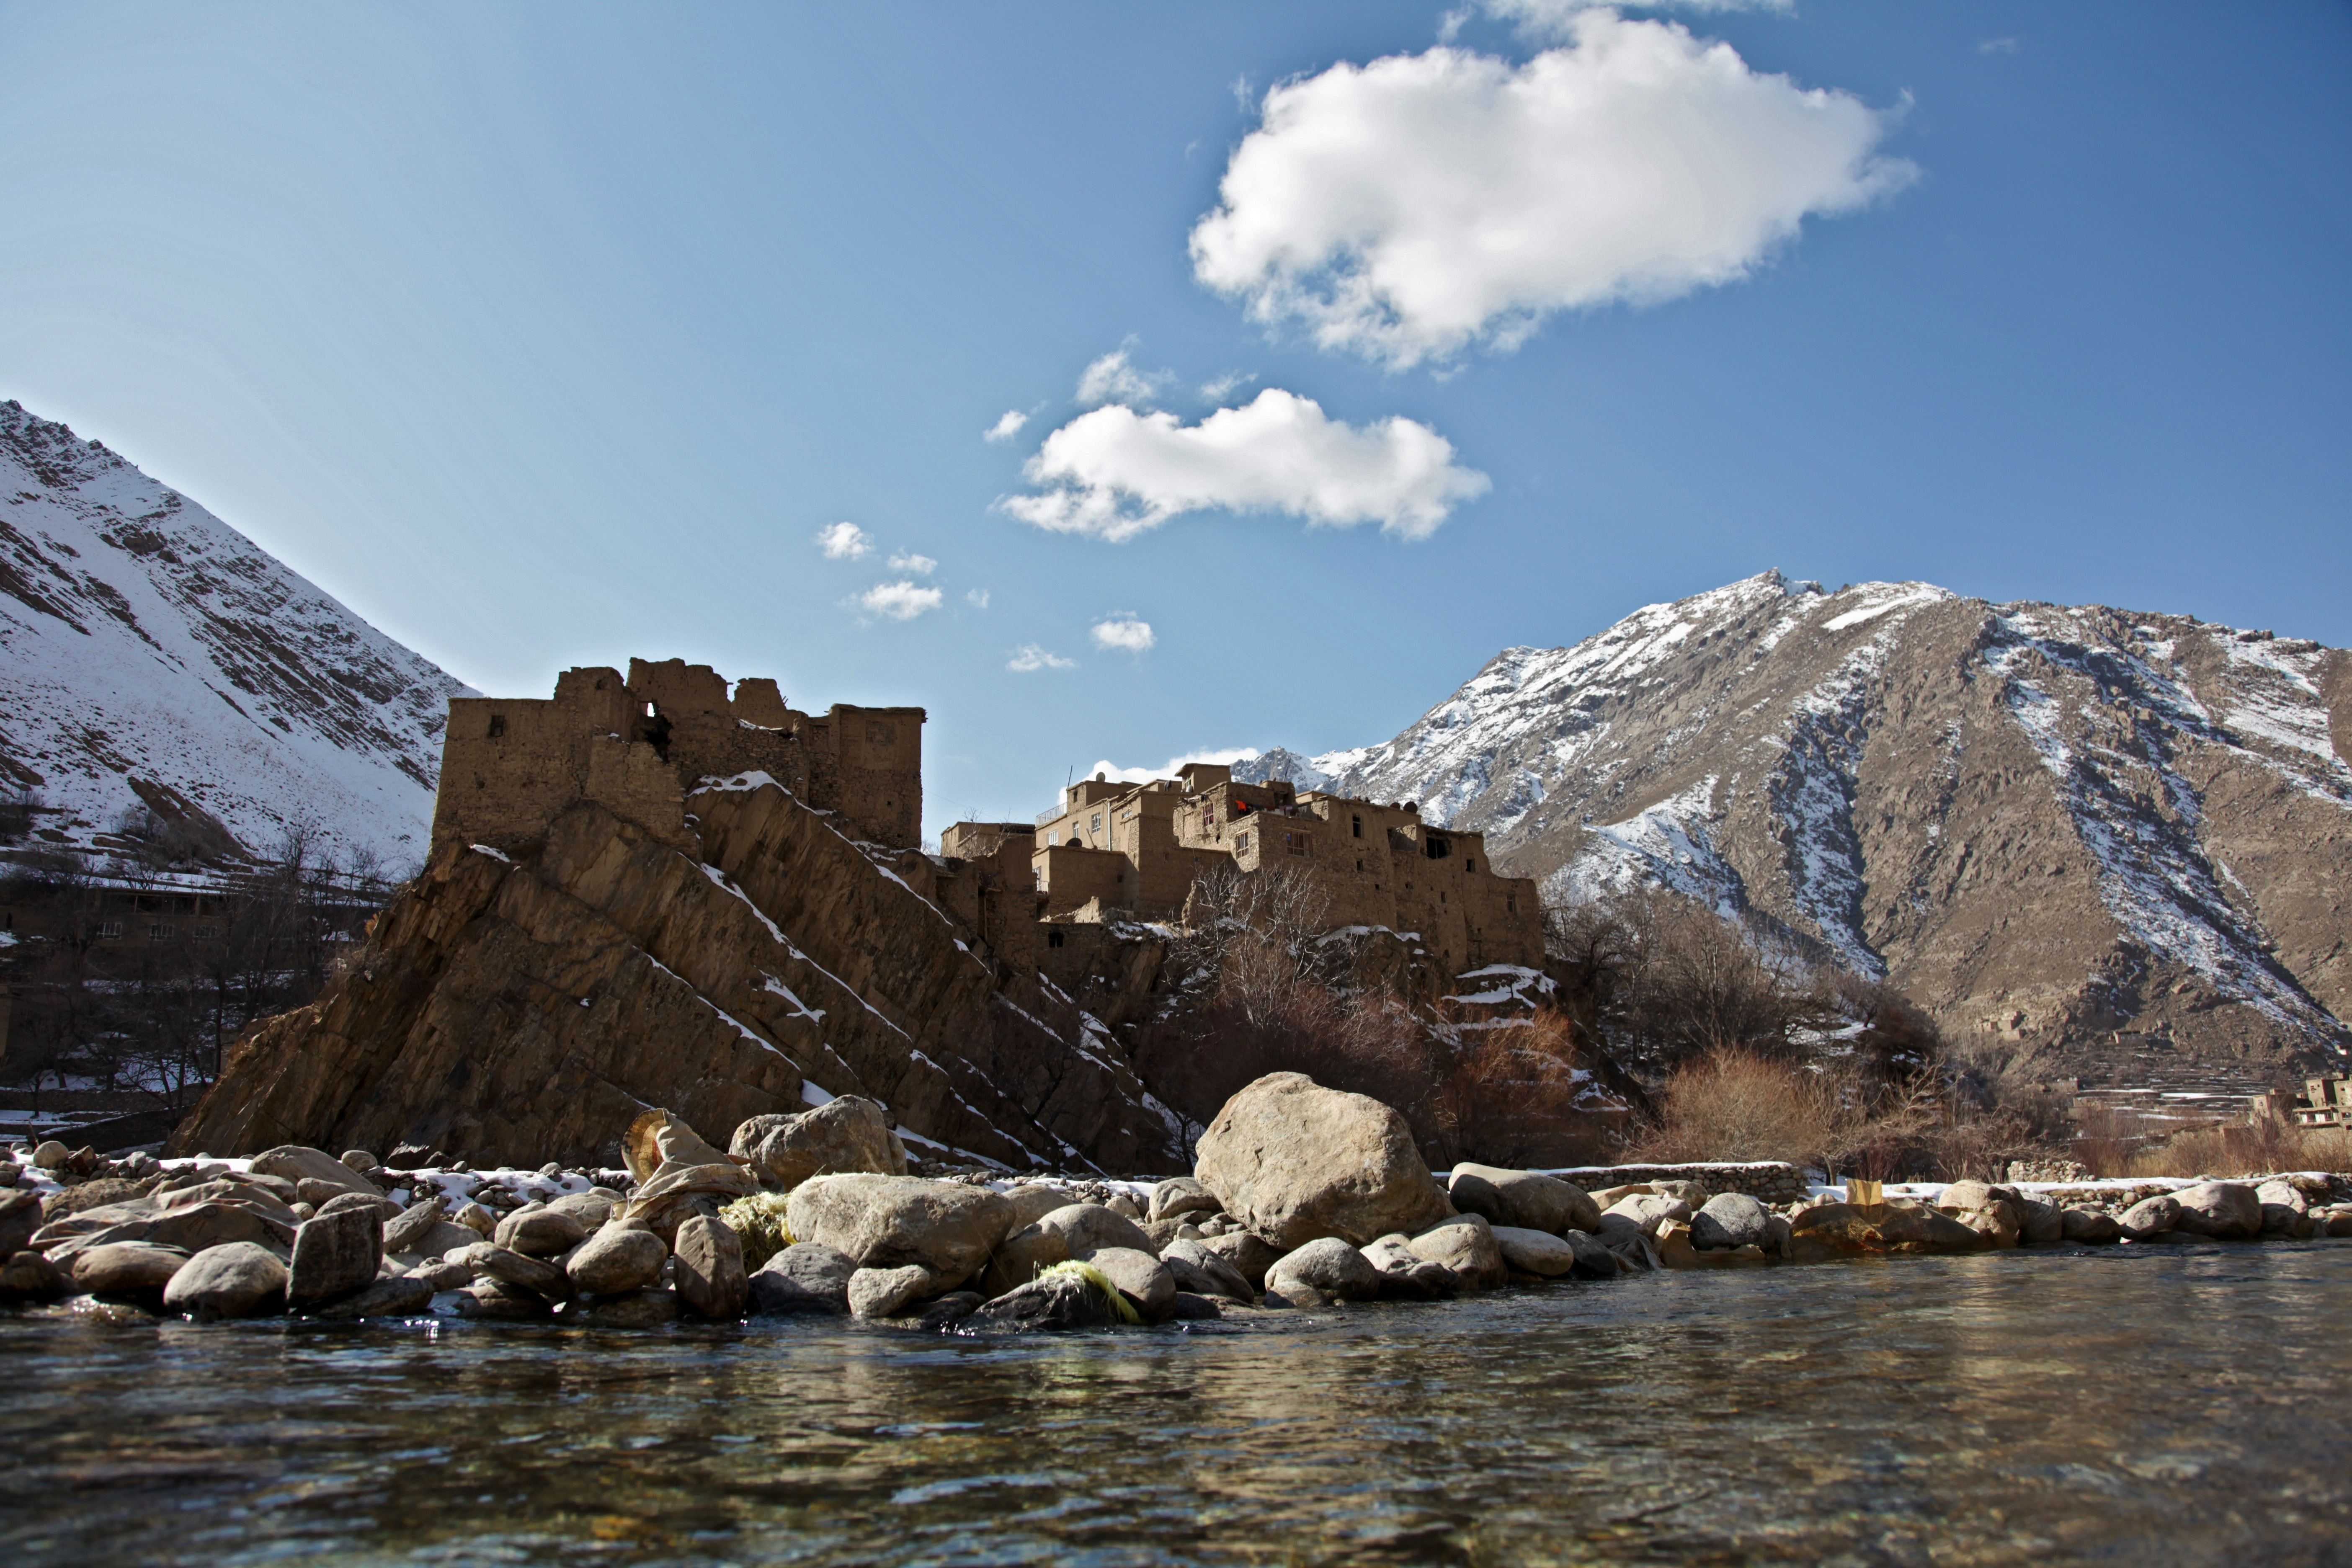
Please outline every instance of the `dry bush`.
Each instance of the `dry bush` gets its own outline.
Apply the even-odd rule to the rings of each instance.
[[[1578,1028],[1572,1016],[1559,1008],[1545,1008],[1527,1020],[1467,1027],[1449,1020],[1444,1033],[1456,1043],[1438,1059],[1438,1078],[1414,1122],[1417,1136],[1436,1164],[1447,1165],[1465,1160],[1512,1168],[1594,1163],[1612,1158],[1622,1137],[1622,1115],[1594,1110],[1585,1102],[1596,1079],[1590,1061],[1578,1047]]]
[[[2301,1127],[2278,1118],[2262,1117],[2251,1122],[2184,1131],[2129,1155],[2122,1170],[2110,1171],[2083,1160],[2101,1175],[2227,1178],[2301,1170],[2352,1172],[2352,1137],[2342,1129]]]
[[[1635,1160],[1664,1163],[1756,1160],[1822,1164],[1843,1141],[1845,1116],[1834,1089],[1824,1077],[1738,1047],[1713,1051],[1677,1068],[1657,1093],[1658,1117],[1630,1151]]]

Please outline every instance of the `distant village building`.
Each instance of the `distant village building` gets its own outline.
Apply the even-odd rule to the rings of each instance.
[[[2284,1117],[2303,1127],[2352,1127],[2352,1077],[2325,1077],[2307,1079],[2299,1100],[2283,1090],[2256,1098],[2257,1112]]]

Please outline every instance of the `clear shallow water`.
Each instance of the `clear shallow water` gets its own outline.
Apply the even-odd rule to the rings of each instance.
[[[629,1334],[453,1322],[403,1328],[100,1323],[53,1315],[0,1316],[0,1560],[11,1563],[2352,1563],[2352,1243],[2033,1252],[1642,1279],[1414,1307],[1094,1335],[972,1342],[809,1321]]]

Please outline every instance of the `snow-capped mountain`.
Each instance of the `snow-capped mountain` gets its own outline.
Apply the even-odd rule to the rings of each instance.
[[[1394,740],[1328,770],[1319,788],[1377,800],[1416,800],[1431,819],[1487,833],[1500,869],[1542,878],[1550,895],[1576,897],[1634,880],[1664,884],[1729,910],[1756,910],[1825,944],[1856,971],[1889,976],[1955,1029],[2057,1052],[2242,1061],[2249,1076],[2338,1050],[2352,1014],[2352,656],[2317,644],[2169,615],[1967,599],[1923,583],[1859,584],[1832,593],[1769,573],[1668,605],[1651,605],[1568,649],[1510,648]]]
[[[217,857],[270,854],[291,825],[345,858],[365,850],[396,872],[421,859],[430,823],[446,700],[472,689],[373,628],[208,512],[66,426],[32,416],[13,401],[0,404],[0,786],[37,792],[31,844],[63,849],[105,849],[122,814],[142,803]]]

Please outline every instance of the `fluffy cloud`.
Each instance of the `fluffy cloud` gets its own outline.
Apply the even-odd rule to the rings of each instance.
[[[1157,779],[1176,777],[1189,763],[1204,763],[1229,766],[1255,759],[1261,754],[1257,749],[1245,747],[1230,749],[1207,749],[1182,753],[1157,768],[1122,768],[1108,760],[1098,760],[1087,775],[1104,774],[1110,780],[1124,783],[1147,783]]]
[[[989,608],[991,601],[991,594],[989,590],[978,588],[966,591],[965,600],[977,609],[985,610]]]
[[[899,621],[907,621],[940,607],[943,599],[942,591],[935,587],[919,585],[908,579],[874,585],[853,602],[866,614]]]
[[[887,563],[889,570],[928,576],[936,570],[938,563],[934,558],[909,552],[896,552],[888,559]]]
[[[1703,13],[1755,10],[1793,13],[1795,0],[1633,0],[1628,4],[1618,4],[1613,0],[1479,0],[1479,8],[1496,17],[1512,23],[1523,36],[1550,39],[1569,37],[1574,21],[1585,12],[1600,8],[1653,10],[1679,9]],[[1445,18],[1449,38],[1452,27],[1466,17],[1466,11],[1452,13]]]
[[[1205,401],[1214,404],[1221,404],[1233,393],[1258,379],[1255,373],[1229,373],[1202,384],[1199,389],[1199,395]]]
[[[1065,669],[1076,668],[1076,660],[1054,654],[1037,644],[1032,643],[1018,647],[1007,663],[1006,669],[1015,672],[1026,673],[1047,669]]]
[[[1052,433],[1024,468],[1024,476],[1043,492],[1001,502],[1012,515],[1043,528],[1123,541],[1185,512],[1215,509],[1286,513],[1320,526],[1349,526],[1371,521],[1406,540],[1428,537],[1458,504],[1491,488],[1485,474],[1455,465],[1452,445],[1428,426],[1400,416],[1359,427],[1328,418],[1314,401],[1272,387],[1244,406],[1220,410],[1188,426],[1171,414],[1113,405],[1094,409]]]
[[[1854,209],[1906,184],[1917,171],[1906,162],[1874,155],[1885,121],[1854,98],[1752,71],[1728,45],[1701,41],[1675,24],[1624,18],[1610,10],[1525,4],[1520,10],[1556,15],[1572,43],[1519,65],[1451,47],[1333,68],[1268,90],[1260,124],[1233,154],[1221,186],[1221,205],[1192,230],[1195,276],[1268,323],[1297,320],[1321,343],[1402,366],[1456,353],[1474,342],[1513,348],[1549,313],[1619,301],[1653,302],[1738,279],[1797,231],[1806,216]]]
[[[1131,364],[1129,349],[1124,346],[1090,363],[1083,372],[1076,390],[1076,400],[1082,406],[1092,407],[1117,403],[1148,407],[1174,378],[1170,372],[1141,372]]]
[[[1120,615],[1107,618],[1092,626],[1089,634],[1097,646],[1103,648],[1141,654],[1156,645],[1156,636],[1149,623],[1129,615]]]
[[[984,441],[1001,443],[1012,440],[1027,422],[1027,416],[1019,410],[1008,410],[982,436]]]
[[[857,525],[847,521],[837,521],[827,526],[815,534],[815,542],[827,559],[857,559],[870,552],[874,547],[871,536]]]

